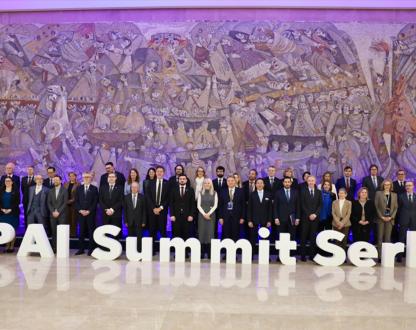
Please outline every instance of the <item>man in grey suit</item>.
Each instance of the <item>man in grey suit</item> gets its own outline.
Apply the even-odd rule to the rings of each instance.
[[[52,236],[52,247],[55,253],[56,251],[56,246],[57,226],[61,224],[66,224],[66,212],[67,206],[68,194],[67,190],[62,187],[61,182],[61,178],[58,174],[53,179],[54,187],[49,191],[48,196],[48,206],[50,214],[50,221]]]
[[[399,226],[399,238],[401,243],[406,243],[407,230],[416,231],[416,195],[414,192],[414,183],[411,181],[406,181],[405,186],[406,192],[399,195],[399,208],[400,212],[398,220]],[[400,254],[397,259],[398,263],[402,261],[402,254]]]
[[[28,198],[27,213],[27,225],[38,223],[43,225],[46,231],[48,227],[49,211],[48,212],[47,200],[49,189],[43,185],[43,179],[41,175],[36,175],[34,178],[36,185],[29,188]]]
[[[138,242],[137,243],[138,251],[141,251],[142,228],[144,228],[146,221],[146,217],[145,200],[143,195],[139,194],[139,185],[136,181],[131,184],[131,193],[125,196],[124,195],[123,206],[125,223],[128,229],[128,236],[133,237],[137,237]]]

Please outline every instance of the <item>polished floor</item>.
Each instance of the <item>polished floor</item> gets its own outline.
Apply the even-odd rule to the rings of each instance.
[[[67,260],[42,259],[38,257],[18,258],[14,255],[1,254],[0,259],[0,329],[211,329],[377,329],[416,329],[416,270],[399,266],[394,269],[385,269],[378,267],[368,269],[348,266],[329,268],[319,266],[311,262],[288,266],[273,263],[267,266],[251,265],[212,265],[205,261],[198,265],[188,263],[141,263],[129,262],[122,258],[116,261],[98,261],[86,256],[77,257],[73,256]]]

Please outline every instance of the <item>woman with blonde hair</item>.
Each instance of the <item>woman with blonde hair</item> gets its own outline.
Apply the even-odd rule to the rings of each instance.
[[[237,173],[235,172],[233,175],[233,176],[235,179],[236,183],[236,187],[241,188],[242,188],[242,183],[241,176]]]
[[[372,225],[373,224],[375,215],[374,201],[368,199],[368,189],[365,187],[361,187],[358,191],[357,196],[357,200],[352,201],[352,207],[351,218],[353,238],[354,242],[361,241],[370,242],[370,233]]]
[[[333,217],[332,223],[333,229],[340,232],[344,234],[344,237],[340,245],[345,251],[347,243],[349,231],[351,226],[350,216],[351,216],[352,205],[351,201],[347,200],[347,192],[345,188],[339,188],[339,199],[334,201],[332,204],[332,219]]]
[[[332,173],[330,172],[325,172],[322,177],[321,183],[318,185],[318,189],[321,190],[322,190],[322,186],[325,181],[329,181],[331,184],[331,189],[330,191],[335,194],[336,199],[338,199],[338,196],[336,187],[334,183],[333,182],[332,177]]]
[[[211,239],[215,238],[215,233],[216,229],[215,212],[218,206],[218,196],[214,189],[211,179],[207,178],[203,180],[202,190],[198,193],[197,198],[198,220],[198,236],[201,243],[201,258],[207,253],[209,257],[210,245]]]
[[[206,175],[205,169],[202,167],[198,167],[196,170],[195,175],[195,179],[193,180],[192,187],[194,188],[195,192],[195,198],[197,198],[198,194],[202,191],[203,187],[203,183],[205,179]]]
[[[385,179],[381,185],[381,191],[377,191],[375,197],[375,205],[377,217],[377,246],[380,257],[381,255],[381,247],[383,242],[391,242],[391,234],[398,208],[398,203],[397,194],[393,190],[393,183],[391,179]]]

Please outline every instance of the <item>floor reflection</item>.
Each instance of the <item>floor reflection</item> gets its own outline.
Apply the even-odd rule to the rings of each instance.
[[[100,261],[89,258],[51,259],[41,259],[37,257],[20,258],[6,257],[7,262],[0,265],[0,291],[11,290],[17,286],[23,290],[41,290],[46,287],[50,290],[69,292],[73,293],[91,288],[101,295],[112,295],[123,291],[127,292],[145,288],[174,289],[183,287],[191,289],[195,292],[209,293],[224,292],[242,289],[254,299],[260,302],[266,302],[280,297],[301,296],[313,296],[324,302],[337,302],[350,297],[365,299],[372,294],[389,297],[390,301],[399,301],[409,304],[416,304],[416,270],[403,267],[389,268],[329,267],[323,267],[311,263],[306,265],[286,266],[278,264],[262,265],[238,265],[216,264],[164,263],[154,262],[146,263],[121,261]],[[236,291],[239,295],[243,291]]]

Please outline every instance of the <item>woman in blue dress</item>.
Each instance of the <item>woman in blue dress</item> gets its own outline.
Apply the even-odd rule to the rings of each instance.
[[[18,189],[14,189],[13,182],[11,178],[7,177],[4,182],[4,185],[0,189],[0,222],[10,224],[14,228],[16,233],[19,226],[19,217],[20,211],[19,207],[20,201],[20,195]],[[14,247],[15,239],[6,245],[5,252],[10,253],[14,253]]]

